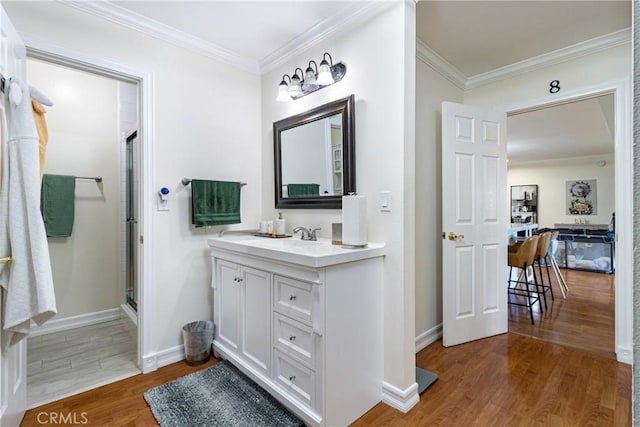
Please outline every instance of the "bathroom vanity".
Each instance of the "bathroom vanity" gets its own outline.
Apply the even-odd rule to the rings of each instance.
[[[331,244],[330,240],[308,241],[293,239],[272,239],[242,235],[209,238],[211,250],[215,324],[214,351],[235,365],[309,425],[344,426],[353,422],[381,400],[383,377],[383,273],[384,245],[373,243],[362,249],[347,249]]]

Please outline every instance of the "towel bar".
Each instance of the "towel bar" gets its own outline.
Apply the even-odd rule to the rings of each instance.
[[[94,180],[98,183],[102,182],[103,178],[101,176],[91,177],[82,177],[78,176],[74,178],[79,179]]]
[[[184,177],[183,177],[181,181],[181,183],[185,186],[190,184],[192,180],[192,179]],[[246,186],[247,184],[248,183],[242,182],[240,182],[240,186]]]
[[[4,264],[9,263],[13,260],[12,259],[11,257],[4,257],[0,258],[0,264]]]

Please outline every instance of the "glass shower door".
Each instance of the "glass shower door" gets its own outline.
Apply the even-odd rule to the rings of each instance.
[[[137,131],[131,134],[126,140],[126,241],[126,300],[128,305],[137,312],[136,265],[136,244],[135,239],[137,231],[136,193],[135,170],[136,165],[135,158],[135,143],[137,140]]]

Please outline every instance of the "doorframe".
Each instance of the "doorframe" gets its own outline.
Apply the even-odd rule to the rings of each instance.
[[[137,360],[139,368],[144,374],[158,369],[157,355],[152,343],[152,325],[153,267],[153,218],[152,214],[153,198],[153,181],[155,160],[154,151],[155,140],[154,105],[154,75],[152,71],[133,67],[109,60],[66,49],[27,35],[23,35],[23,40],[27,48],[28,57],[85,71],[114,79],[138,84],[139,98],[139,124],[140,156],[139,182],[138,187],[140,196],[137,201],[139,216],[139,233],[138,256],[136,268],[138,272],[137,283],[139,291],[138,314],[138,351]]]
[[[558,94],[506,104],[501,107],[509,115],[567,103],[606,94],[614,94],[615,118],[614,152],[615,166],[615,192],[616,231],[615,240],[616,244],[615,259],[616,263],[615,282],[615,351],[617,361],[629,364],[633,363],[633,236],[632,232],[633,212],[633,171],[632,167],[633,151],[631,136],[631,78],[623,78],[572,90],[558,97]]]

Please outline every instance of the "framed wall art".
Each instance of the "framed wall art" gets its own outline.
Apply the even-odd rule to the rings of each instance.
[[[566,181],[566,195],[567,215],[597,215],[597,180],[592,179],[590,180],[584,180]]]

